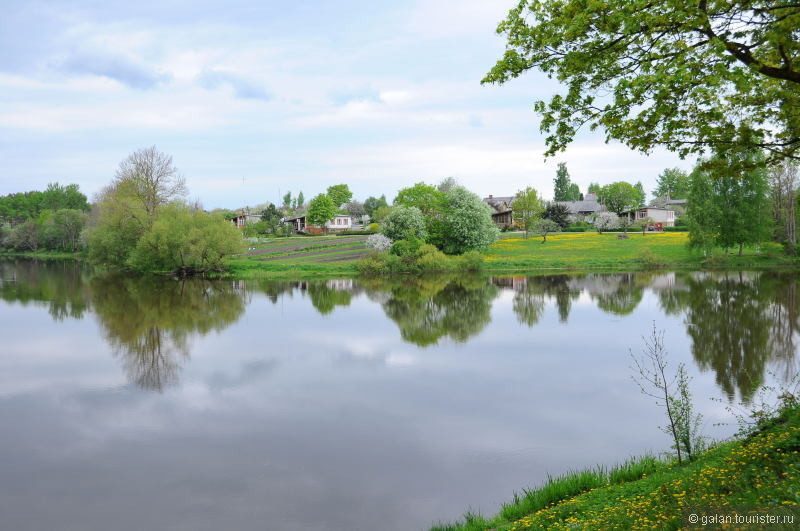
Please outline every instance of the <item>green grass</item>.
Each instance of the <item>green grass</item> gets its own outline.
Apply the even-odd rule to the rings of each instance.
[[[47,250],[29,251],[16,251],[5,249],[0,249],[0,256],[42,259],[81,259],[85,258],[85,254],[81,252],[71,252]]]
[[[493,519],[470,513],[460,522],[436,525],[432,529],[436,531],[451,531],[555,529],[676,529],[683,526],[682,508],[736,505],[783,507],[800,512],[800,407],[795,406],[784,410],[753,435],[714,446],[690,462],[681,465],[648,457],[630,461],[607,472],[601,469],[570,473],[556,479],[550,478],[544,485],[516,496]]]
[[[622,269],[630,270],[657,267],[676,268],[727,267],[770,267],[778,265],[798,265],[798,260],[784,255],[780,244],[766,243],[759,252],[754,248],[746,248],[741,258],[735,252],[725,255],[721,249],[716,252],[714,258],[706,259],[701,253],[687,249],[688,233],[669,232],[654,234],[629,233],[627,239],[618,239],[619,233],[565,233],[548,236],[546,244],[540,236],[526,239],[521,234],[514,234],[500,240],[491,247],[486,255],[486,270],[516,270],[557,269],[561,270]]]

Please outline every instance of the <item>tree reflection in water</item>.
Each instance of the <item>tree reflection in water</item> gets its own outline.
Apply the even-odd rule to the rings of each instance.
[[[180,367],[189,357],[189,340],[195,334],[204,335],[212,331],[222,330],[240,318],[246,305],[246,295],[231,283],[201,280],[174,280],[106,275],[91,280],[92,305],[114,354],[121,359],[128,379],[143,389],[159,391],[178,382]]]
[[[699,273],[678,275],[675,288],[660,293],[661,305],[665,312],[672,314],[683,313],[687,332],[691,339],[693,356],[701,370],[712,370],[715,374],[716,382],[731,401],[738,395],[742,401],[749,402],[757,388],[763,384],[767,365],[772,365],[782,379],[791,378],[796,372],[796,335],[800,329],[798,317],[797,275],[777,272],[762,273],[726,272],[722,273]]]

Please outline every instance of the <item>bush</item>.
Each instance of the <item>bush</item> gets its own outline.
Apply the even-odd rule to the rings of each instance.
[[[419,271],[424,272],[449,271],[453,269],[455,259],[446,255],[437,249],[434,248],[434,250],[423,254],[417,257],[415,265]],[[425,246],[429,248],[433,246]]]
[[[413,239],[424,240],[427,236],[424,217],[419,208],[413,207],[404,207],[400,206],[393,209],[386,217],[381,227],[381,232],[388,237],[395,241],[402,240],[409,240]]]
[[[645,248],[640,251],[638,255],[637,259],[644,267],[649,268],[658,268],[666,266],[666,262],[662,258],[658,256],[649,248]]]
[[[663,231],[666,232],[687,232],[688,230],[685,226],[681,226],[681,227],[676,226],[674,227],[663,227]]]
[[[587,228],[582,226],[578,226],[572,225],[564,229],[563,232],[577,233],[578,232],[586,232]]]
[[[388,238],[382,234],[373,234],[366,239],[365,246],[369,248],[373,249],[377,251],[385,251],[389,250],[392,246],[392,240]]]
[[[476,251],[470,251],[462,255],[463,265],[465,270],[470,271],[478,271],[482,269],[484,264],[484,260],[482,254]]]
[[[371,235],[376,233],[376,231],[364,230],[346,230],[344,231],[335,232],[334,235],[338,236],[355,235]]]
[[[387,252],[373,252],[364,257],[357,262],[356,266],[359,272],[368,275],[373,275],[386,274],[400,270],[400,258]]]
[[[422,240],[410,239],[408,240],[396,240],[391,246],[391,254],[398,256],[417,256],[418,251],[422,246]],[[429,245],[425,247],[433,247]]]
[[[367,230],[373,233],[377,233],[379,231],[380,227],[378,223],[373,222],[368,225],[367,226]]]

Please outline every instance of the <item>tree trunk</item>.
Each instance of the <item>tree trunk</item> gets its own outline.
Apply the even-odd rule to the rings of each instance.
[[[738,256],[740,256],[740,258],[743,254],[743,243],[740,242],[739,247]]]

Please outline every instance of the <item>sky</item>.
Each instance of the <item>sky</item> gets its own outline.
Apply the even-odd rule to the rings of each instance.
[[[505,196],[531,185],[546,199],[552,198],[556,164],[566,162],[572,180],[584,191],[589,182],[641,181],[649,193],[664,167],[690,168],[693,162],[662,150],[646,156],[617,143],[607,144],[601,131],[582,133],[566,152],[545,160],[545,145],[533,104],[558,92],[558,83],[535,71],[501,86],[479,84],[504,50],[504,39],[494,31],[515,0],[399,0],[391,2],[341,1],[170,0],[127,2],[108,0],[4,0],[0,35],[0,194],[44,188],[48,182],[77,183],[90,198],[112,179],[119,163],[135,150],[153,145],[170,155],[188,183],[191,199],[198,199],[207,208],[235,208],[278,200],[286,191],[302,191],[307,199],[333,184],[347,183],[357,199],[384,194],[391,201],[399,189],[421,181],[435,184],[450,175],[479,195]]]

